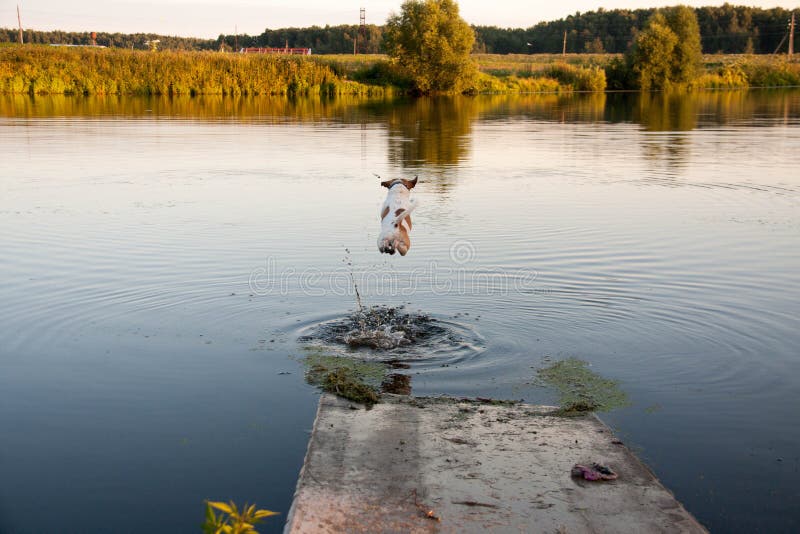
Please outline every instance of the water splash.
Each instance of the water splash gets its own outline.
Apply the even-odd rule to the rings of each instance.
[[[321,324],[312,337],[321,340],[346,345],[353,348],[368,348],[380,350],[389,350],[414,344],[446,333],[446,329],[428,315],[417,313],[405,313],[403,307],[372,306],[367,308],[362,308],[342,319]]]
[[[364,304],[353,271],[353,262],[349,249],[345,247],[345,255],[342,261],[348,266],[355,297],[356,310],[345,316],[308,326],[299,338],[300,343],[327,347],[334,350],[336,346],[352,350],[364,349],[359,357],[385,359],[387,351],[392,353],[389,359],[396,358],[457,361],[481,352],[483,348],[482,338],[468,326],[435,318],[420,312],[406,312],[404,306],[368,306]]]
[[[354,292],[358,309],[359,312],[363,312],[364,309],[360,293],[358,287],[358,285],[355,279],[353,271],[353,264],[349,248],[345,248],[345,256],[342,261],[348,265],[350,278],[353,285]]]

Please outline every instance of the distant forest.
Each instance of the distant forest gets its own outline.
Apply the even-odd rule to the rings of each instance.
[[[572,53],[621,53],[626,51],[639,31],[656,9],[600,10],[574,14],[559,20],[540,23],[528,29],[501,28],[492,26],[473,26],[476,33],[475,52],[500,54],[561,53],[565,30],[567,34],[567,52]],[[232,50],[237,47],[311,47],[314,54],[333,54],[352,53],[358,32],[358,25],[333,26],[266,30],[261,35],[220,35],[216,40],[143,34],[97,33],[97,44],[111,47],[144,49],[148,40],[160,39],[159,48],[173,50]],[[792,12],[781,8],[766,9],[726,4],[719,7],[696,8],[704,53],[773,53],[788,32],[787,24]],[[25,30],[24,37],[26,43],[90,44],[90,32],[37,31]],[[365,38],[358,43],[359,53],[382,53],[382,26],[367,25]],[[18,29],[0,29],[0,42],[17,42]]]

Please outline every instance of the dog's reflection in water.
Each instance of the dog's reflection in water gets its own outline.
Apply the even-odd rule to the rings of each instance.
[[[388,189],[387,197],[382,206],[380,214],[381,220],[381,229],[378,239],[378,250],[382,253],[393,254],[398,251],[404,257],[411,246],[409,233],[412,228],[411,213],[415,207],[415,202],[410,193],[416,184],[418,179],[416,176],[413,180],[401,179],[390,180],[381,182],[381,185]]]

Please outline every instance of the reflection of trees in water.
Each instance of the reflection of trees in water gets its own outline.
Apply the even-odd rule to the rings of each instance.
[[[28,117],[32,118],[60,116],[69,117],[145,117],[152,118],[164,117],[214,121],[229,119],[245,122],[314,122],[322,120],[339,120],[346,123],[377,122],[381,119],[369,116],[371,99],[362,97],[312,98],[223,96],[217,95],[191,96],[78,96],[62,95],[42,96],[20,95],[0,95],[0,116]]]
[[[400,105],[394,104],[386,108],[386,120],[389,136],[388,157],[390,162],[412,171],[425,167],[425,172],[436,177],[434,186],[441,192],[449,189],[455,176],[450,170],[468,158],[471,150],[473,122],[480,121],[507,120],[514,117],[525,117],[541,120],[563,122],[602,121],[606,95],[541,95],[483,95],[475,97],[450,97],[428,98],[407,101]]]
[[[536,120],[555,122],[587,123],[598,122],[604,120],[604,111],[606,100],[606,95],[602,93],[593,93],[591,94],[568,94],[564,95],[550,94],[543,94],[512,96],[504,96],[495,108],[497,113],[501,113],[499,118],[520,116]],[[491,114],[486,116],[491,119]]]
[[[418,168],[423,166],[444,167],[456,165],[468,156],[470,147],[470,138],[472,123],[480,111],[480,98],[440,97],[438,98],[422,98],[411,101],[399,106],[391,106],[387,112],[386,121],[389,137],[388,155],[389,161],[407,168]]]
[[[646,134],[642,137],[643,155],[654,165],[663,165],[661,171],[668,176],[677,175],[688,163],[691,145],[686,132],[693,130],[697,125],[697,100],[691,95],[679,95],[642,93],[633,109],[634,121],[642,125],[644,130],[653,134]],[[655,132],[665,132],[662,134],[655,134]]]
[[[217,121],[233,120],[252,123],[334,122],[362,127],[364,137],[369,135],[367,125],[385,126],[388,133],[388,158],[391,163],[413,172],[422,171],[437,178],[437,188],[447,189],[456,175],[451,170],[468,159],[472,147],[473,125],[476,121],[507,121],[518,117],[532,120],[569,123],[624,122],[641,124],[648,135],[643,136],[645,156],[654,161],[661,161],[673,172],[687,162],[689,146],[686,132],[699,127],[720,125],[755,117],[782,118],[787,122],[800,118],[800,93],[796,90],[706,91],[671,95],[659,94],[491,95],[410,99],[397,99],[353,97],[319,98],[201,96],[197,97],[54,96],[0,95],[0,116],[24,117],[162,117]],[[773,125],[774,121],[764,121],[764,125]]]
[[[634,121],[642,125],[646,131],[661,132],[673,132],[692,131],[697,125],[697,119],[698,101],[693,94],[674,95],[661,93],[642,93],[639,98],[637,104],[633,109]]]
[[[800,118],[800,91],[790,90],[704,91],[666,96],[662,94],[591,94],[483,95],[475,97],[426,98],[416,100],[341,96],[334,98],[313,97],[299,98],[282,97],[164,96],[140,97],[136,96],[0,95],[0,116],[23,117],[161,116],[214,120],[228,118],[285,122],[331,120],[348,124],[387,124],[390,131],[414,142],[419,140],[419,147],[398,150],[398,162],[420,161],[431,165],[456,163],[468,154],[470,143],[451,143],[471,134],[471,123],[477,120],[507,119],[519,116],[540,120],[564,122],[633,122],[642,124],[648,131],[684,131],[709,124],[722,124],[755,116]],[[452,132],[443,140],[431,139],[433,131]]]
[[[691,145],[688,132],[698,128],[723,126],[744,120],[748,120],[748,127],[759,126],[758,121],[751,121],[755,117],[784,118],[784,120],[800,117],[800,92],[787,90],[765,91],[752,90],[748,91],[702,91],[687,93],[646,93],[610,94],[605,111],[605,119],[610,122],[629,122],[640,124],[646,133],[642,137],[643,155],[655,165],[663,165],[663,172],[669,176],[674,175],[688,163]],[[764,121],[763,125],[772,126],[774,121]]]
[[[385,125],[389,135],[389,161],[414,170],[426,166],[438,171],[460,164],[470,155],[472,124],[477,120],[506,120],[510,117],[525,116],[548,121],[580,122],[602,120],[605,94],[580,96],[536,95],[490,95],[474,97],[448,97],[392,100],[381,98],[348,97],[322,98],[259,97],[187,96],[153,96],[149,97],[56,95],[50,96],[0,95],[0,116],[29,117],[164,117],[214,121],[232,119],[243,122],[265,123],[330,121],[363,127],[370,124]]]
[[[645,130],[654,132],[687,131],[700,127],[725,125],[740,120],[748,120],[756,116],[773,118],[777,117],[800,118],[800,93],[796,90],[779,90],[736,90],[702,91],[672,94],[656,93],[625,93],[609,94],[605,110],[605,120],[612,123],[623,122],[631,122],[641,124]],[[747,126],[759,126],[751,123]]]
[[[445,193],[454,185],[455,173],[450,170],[468,157],[471,143],[472,123],[479,112],[478,100],[474,98],[444,97],[422,98],[408,101],[398,106],[390,106],[385,117],[388,136],[388,162],[406,169],[411,173],[423,168],[426,178],[436,192]]]

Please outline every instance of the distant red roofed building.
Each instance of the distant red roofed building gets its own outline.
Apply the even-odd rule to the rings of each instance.
[[[311,48],[295,48],[281,47],[277,48],[271,47],[249,47],[240,49],[239,53],[250,54],[275,54],[298,55],[311,55]]]

